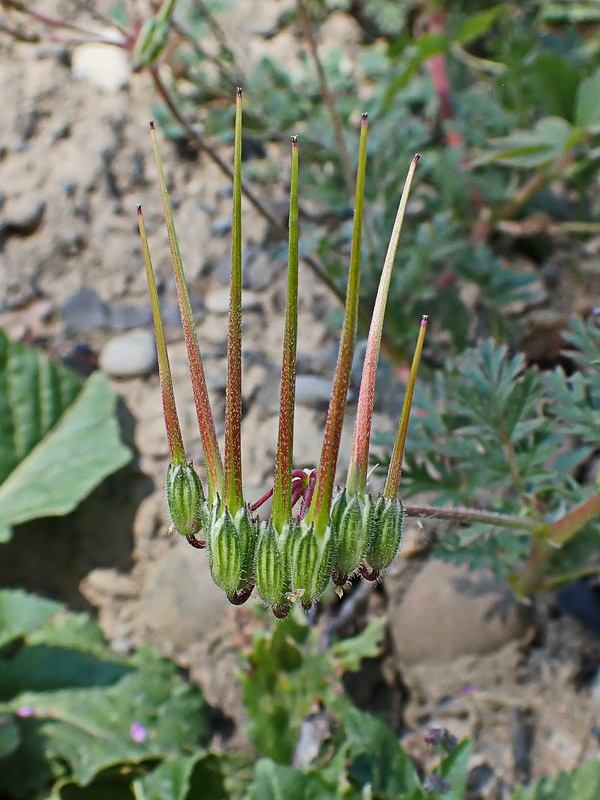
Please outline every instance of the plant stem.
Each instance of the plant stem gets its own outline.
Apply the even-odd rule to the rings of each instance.
[[[405,506],[404,513],[408,518],[420,518],[448,520],[466,524],[481,523],[534,533],[538,533],[544,524],[535,520],[498,513],[483,511],[479,511],[463,508],[452,508],[446,509],[418,506]]]
[[[189,365],[197,417],[202,440],[206,464],[209,493],[209,501],[213,502],[218,494],[222,494],[223,486],[223,469],[214,422],[209,399],[204,372],[183,265],[175,228],[170,200],[167,189],[154,123],[150,123],[153,148],[157,166],[174,272]]]
[[[416,154],[412,160],[408,171],[391,235],[381,275],[371,321],[365,354],[350,461],[346,486],[348,493],[362,495],[366,493],[366,487],[371,427],[374,399],[376,373],[379,356],[385,311],[393,267],[406,210],[411,184],[420,155]]]
[[[403,404],[399,426],[389,467],[383,496],[389,499],[395,499],[397,495],[400,481],[407,434],[414,390],[428,321],[428,317],[424,315],[422,319]]]
[[[236,106],[234,144],[234,170],[232,228],[232,245],[227,360],[227,379],[225,421],[225,480],[224,495],[225,503],[233,516],[243,504],[241,441],[242,395],[242,267],[241,168],[242,120],[242,89],[238,88],[236,94]]]
[[[159,300],[150,254],[144,220],[141,206],[137,206],[137,214],[145,266],[150,295],[155,331],[158,356],[159,372],[163,408],[172,465],[179,465],[187,463],[174,395],[173,385]]]
[[[359,305],[360,263],[367,149],[368,118],[364,113],[362,117],[356,186],[355,208],[350,263],[343,324],[331,398],[329,406],[313,501],[307,515],[307,522],[314,521],[317,533],[324,533],[328,522],[347,398],[356,333]]]
[[[297,136],[292,136],[292,160],[290,194],[288,268],[287,291],[280,400],[279,423],[275,470],[272,512],[273,526],[279,531],[290,521],[292,509],[292,466],[294,431],[294,421],[298,311],[298,247],[299,231],[298,208],[298,181],[299,161]]]
[[[227,164],[223,161],[215,150],[178,109],[174,97],[161,79],[157,66],[152,64],[148,69],[157,92],[163,100],[174,118],[186,133],[187,137],[197,145],[199,149],[207,155],[229,179],[233,181],[233,173]],[[277,237],[282,240],[288,239],[287,226],[273,214],[244,182],[242,182],[242,191],[244,195],[257,211],[269,224]],[[314,257],[305,253],[301,258],[321,283],[327,287],[340,302],[344,303],[344,292]],[[398,355],[395,350],[393,344],[383,331],[381,345],[382,349],[392,362],[396,361]],[[359,302],[358,318],[361,324],[368,328],[369,318],[366,307]]]

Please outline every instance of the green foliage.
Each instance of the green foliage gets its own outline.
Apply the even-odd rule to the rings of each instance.
[[[365,39],[351,69],[341,52],[321,48],[320,57],[350,158],[356,150],[358,112],[367,111],[372,122],[369,149],[366,232],[363,248],[363,285],[365,317],[372,306],[396,200],[408,162],[416,150],[425,152],[402,246],[402,267],[391,288],[395,314],[387,316],[387,343],[398,359],[406,356],[412,323],[426,310],[449,335],[455,353],[474,341],[475,321],[464,303],[465,287],[473,288],[478,316],[498,340],[518,341],[519,321],[507,324],[507,312],[513,302],[529,299],[536,272],[514,268],[504,238],[493,236],[499,223],[543,209],[560,223],[577,213],[583,222],[591,218],[589,204],[571,205],[588,193],[598,167],[600,48],[570,23],[597,18],[597,3],[497,3],[460,2],[445,6],[443,17],[417,3],[398,4],[392,0],[375,0],[357,5],[335,0],[312,0],[306,3],[317,42],[321,23],[340,9],[354,15]],[[192,122],[202,122],[207,137],[230,138],[232,111],[221,100],[232,95],[234,79],[246,88],[248,126],[255,138],[268,142],[299,131],[303,147],[302,196],[316,205],[303,221],[304,245],[342,295],[351,231],[347,219],[352,195],[314,61],[307,57],[294,70],[267,57],[245,69],[233,61],[213,60],[182,40],[173,58],[174,76],[170,88],[178,108]],[[184,26],[213,38],[219,12],[182,4],[179,17]],[[254,183],[268,185],[273,178],[271,166],[252,161]],[[170,134],[181,133],[164,107],[156,115]],[[282,26],[296,22],[293,14],[280,20]],[[224,54],[226,33],[216,41]],[[550,31],[547,22],[567,23]],[[361,109],[356,107],[356,96],[364,97]]]
[[[444,730],[439,745],[430,731],[426,740],[438,750],[438,764],[423,778],[393,732],[381,721],[354,708],[340,685],[343,671],[358,668],[362,658],[377,655],[383,622],[371,622],[361,634],[329,644],[296,612],[284,621],[258,631],[244,665],[243,687],[252,735],[260,756],[257,760],[237,753],[217,754],[206,749],[209,733],[201,693],[178,676],[175,666],[146,647],[128,657],[117,656],[104,642],[99,628],[87,615],[70,613],[62,605],[14,590],[1,590],[0,601],[0,793],[11,800],[196,800],[364,800],[464,800],[468,780],[472,742],[457,742]],[[511,800],[593,800],[600,789],[600,763],[588,763],[573,771],[517,788]],[[293,767],[292,760],[302,721],[318,710],[327,719],[329,732],[304,768]],[[279,748],[277,741],[282,736],[286,743]],[[271,732],[258,735],[260,727]]]
[[[247,735],[261,753],[280,763],[291,762],[303,719],[322,704],[332,712],[341,715],[349,708],[348,700],[341,690],[338,677],[343,671],[359,669],[361,659],[377,656],[383,631],[384,620],[375,620],[358,636],[338,642],[323,651],[318,633],[307,626],[302,613],[295,605],[292,614],[285,620],[276,625],[272,633],[262,628],[256,632],[252,650],[241,678],[245,705],[251,719],[246,730]]]
[[[37,350],[12,342],[0,331],[0,542],[10,539],[12,525],[40,517],[66,514],[71,511],[107,476],[128,462],[132,454],[121,442],[114,410],[116,398],[106,378],[98,372],[85,383],[72,371],[53,362]]]
[[[1,590],[0,601],[0,792],[14,798],[44,797],[50,789],[54,798],[101,797],[104,790],[111,796],[132,798],[131,785],[134,778],[149,771],[158,763],[186,752],[193,754],[209,735],[201,693],[178,677],[175,665],[145,647],[130,657],[120,657],[104,643],[100,629],[87,616],[70,613],[59,604],[13,590]]]
[[[582,487],[578,473],[595,451],[600,413],[600,328],[594,318],[587,326],[574,319],[568,338],[573,348],[570,353],[581,368],[567,376],[561,368],[542,373],[526,366],[522,355],[510,356],[507,349],[488,341],[448,362],[429,385],[417,386],[402,487],[405,498],[421,492],[432,493],[440,503],[487,509],[532,519],[555,518],[568,508],[592,495],[598,486]],[[516,571],[530,551],[532,533],[478,524],[457,528],[444,535],[436,548],[439,555],[476,564],[485,560],[500,576]],[[585,567],[596,545],[600,522],[589,522],[580,532],[550,557],[545,577],[557,580]]]

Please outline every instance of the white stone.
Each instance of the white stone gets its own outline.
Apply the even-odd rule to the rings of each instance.
[[[97,88],[107,92],[114,93],[128,85],[130,73],[130,67],[125,51],[114,45],[99,43],[86,43],[75,48],[72,57],[72,72],[75,79],[88,81]]]
[[[117,378],[140,377],[153,372],[157,364],[157,358],[156,347],[153,333],[145,329],[136,329],[125,334],[114,337],[107,342],[100,353],[99,362],[101,369],[109,375]]]

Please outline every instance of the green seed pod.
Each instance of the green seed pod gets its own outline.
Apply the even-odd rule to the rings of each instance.
[[[292,591],[298,593],[302,600],[303,608],[310,608],[313,602],[318,599],[328,585],[335,553],[335,539],[330,526],[322,537],[316,537],[313,526],[301,523],[298,530],[294,535],[289,537],[286,547],[289,560]]]
[[[204,494],[200,480],[191,463],[185,464],[169,465],[167,473],[166,494],[168,508],[172,522],[172,529],[186,537],[194,537],[196,533],[205,534],[206,530],[208,513]]]
[[[288,526],[284,526],[284,531],[279,535],[270,521],[261,525],[257,543],[254,566],[256,586],[261,599],[272,608],[276,616],[286,616],[290,607],[288,595],[290,588],[290,582],[289,573],[286,562],[286,543],[288,536]]]
[[[375,506],[374,512],[373,535],[366,552],[366,561],[373,571],[379,572],[388,568],[395,558],[400,548],[402,540],[403,505],[399,499],[388,499],[380,497]]]
[[[136,42],[133,56],[134,70],[138,71],[148,66],[158,58],[166,45],[170,34],[170,21],[175,5],[175,0],[165,0],[156,15],[149,18],[144,24],[141,29]]]
[[[213,518],[207,537],[210,570],[214,582],[229,595],[233,595],[240,586],[242,579],[244,556],[242,546],[242,537],[228,509],[221,510],[221,504],[217,501],[213,510]]]
[[[242,557],[241,588],[249,584],[253,583],[253,569],[255,554],[255,550],[257,539],[257,527],[248,506],[244,506],[243,508],[239,509],[234,518],[234,524],[240,535]]]
[[[170,29],[168,25],[158,21],[156,18],[152,17],[145,22],[136,41],[133,57],[133,62],[135,66],[135,71],[139,71],[148,66],[156,60],[164,49],[169,37]]]
[[[336,554],[334,560],[332,576],[335,584],[342,585],[356,572],[363,560],[372,534],[372,517],[373,505],[370,497],[366,495],[362,498],[357,495],[349,497],[345,490],[334,501],[331,514],[331,525],[336,541]]]

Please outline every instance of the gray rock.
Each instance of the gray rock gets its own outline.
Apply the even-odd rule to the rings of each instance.
[[[206,551],[197,551],[179,536],[177,542],[160,561],[149,577],[142,594],[141,621],[159,642],[173,646],[177,650],[184,650],[195,642],[205,639],[221,627],[223,614],[231,607],[224,593],[215,586],[211,579]]]
[[[273,260],[265,250],[257,248],[249,248],[245,255],[242,269],[243,277],[243,284],[245,288],[255,291],[261,291],[267,288],[273,281],[280,271],[282,266],[282,262]]]
[[[296,381],[296,403],[300,405],[304,405],[314,409],[327,409],[330,401],[333,383],[330,379],[314,375],[298,375]]]
[[[156,346],[153,333],[149,330],[143,329],[137,329],[115,337],[108,341],[100,353],[99,364],[102,370],[113,377],[123,378],[140,377],[149,374],[156,368],[157,362]]]
[[[109,316],[109,325],[114,330],[127,331],[136,328],[148,326],[152,324],[152,312],[150,306],[141,306],[126,302],[116,303],[110,307]]]
[[[213,235],[222,237],[229,233],[232,225],[230,216],[224,216],[219,218],[214,221],[211,227],[211,232]]]
[[[98,296],[94,289],[88,288],[82,288],[70,296],[62,306],[62,315],[68,331],[74,333],[85,333],[107,327],[109,318],[109,308]]]
[[[508,642],[524,636],[531,624],[531,610],[517,600],[509,587],[498,585],[488,571],[482,570],[471,572],[464,566],[459,566],[432,559],[418,573],[404,595],[399,597],[394,590],[394,581],[386,579],[385,584],[388,595],[388,613],[395,653],[402,664],[414,664],[427,661],[441,663],[465,654],[482,654],[491,653]]]

